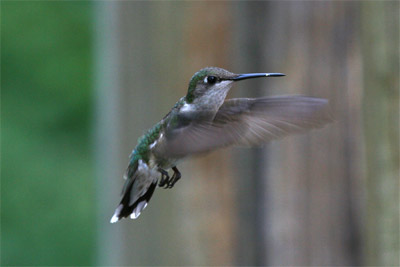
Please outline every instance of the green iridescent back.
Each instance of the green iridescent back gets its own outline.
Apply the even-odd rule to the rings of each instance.
[[[138,143],[131,155],[131,164],[138,161],[140,159],[144,159],[142,160],[148,161],[149,153],[149,146],[158,139],[162,125],[161,121],[155,125],[150,129],[142,136],[138,139]]]

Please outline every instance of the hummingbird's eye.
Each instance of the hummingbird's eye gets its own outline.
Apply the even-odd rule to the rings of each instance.
[[[207,79],[207,83],[209,84],[213,84],[217,82],[217,77],[213,76],[209,76],[205,79]]]

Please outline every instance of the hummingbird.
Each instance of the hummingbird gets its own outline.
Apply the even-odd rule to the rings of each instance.
[[[138,139],[138,144],[132,152],[128,166],[124,175],[125,183],[122,190],[122,198],[113,215],[110,222],[114,223],[125,217],[136,219],[147,206],[157,186],[164,188],[172,188],[181,177],[181,173],[177,168],[177,163],[190,156],[206,153],[216,149],[232,145],[249,146],[261,145],[273,139],[280,138],[289,134],[304,132],[309,129],[322,127],[331,120],[328,104],[328,100],[297,95],[291,95],[270,97],[226,99],[227,93],[235,82],[253,78],[286,76],[281,73],[258,73],[238,74],[232,73],[224,69],[215,67],[208,67],[200,70],[193,75],[189,83],[187,94],[178,101],[164,118]],[[171,168],[173,172],[171,177],[168,172]]]

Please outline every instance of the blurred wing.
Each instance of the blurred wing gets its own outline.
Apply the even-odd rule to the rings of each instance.
[[[290,134],[305,132],[307,130],[320,127],[333,120],[329,109],[328,100],[323,99],[299,96],[279,96],[278,97],[251,99],[234,99],[226,101],[221,107],[214,121],[217,124],[222,124],[230,127],[228,122],[231,121],[232,129],[236,129],[240,136],[234,143],[241,145],[258,145],[274,139],[281,138]]]
[[[227,100],[220,108],[212,122],[192,122],[181,128],[174,130],[172,135],[167,136],[167,141],[159,149],[166,155],[179,158],[187,155],[205,152],[233,144],[240,145],[259,145],[274,139],[280,138],[290,134],[299,133],[303,132],[309,129],[321,127],[332,120],[330,114],[327,100],[323,99],[299,96],[277,96],[279,97],[261,98],[240,98]]]

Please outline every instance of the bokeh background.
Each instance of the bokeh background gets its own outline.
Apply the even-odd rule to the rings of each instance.
[[[306,1],[231,2],[41,1],[1,1],[1,265],[368,265],[399,266],[399,1]],[[283,94],[301,94],[329,99],[336,121],[322,129],[272,142],[261,148],[229,148],[179,164],[183,177],[172,190],[157,189],[148,207],[137,220],[123,220],[116,224],[108,223],[117,204],[129,155],[140,135],[165,115],[178,99],[186,93],[188,81],[195,71],[207,66],[222,67],[237,73],[256,72],[284,72],[287,77],[238,82],[229,97],[252,97]]]

